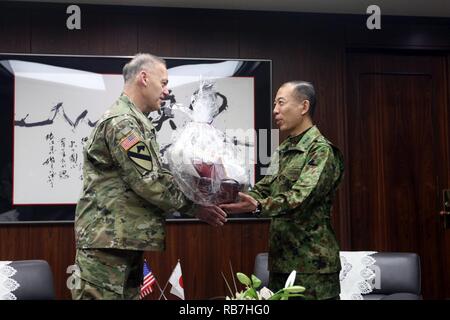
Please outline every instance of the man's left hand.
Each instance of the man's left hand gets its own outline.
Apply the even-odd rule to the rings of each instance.
[[[220,208],[217,206],[214,205],[210,206],[200,206],[196,212],[195,215],[197,218],[213,226],[223,226],[223,225],[226,221],[227,214]]]

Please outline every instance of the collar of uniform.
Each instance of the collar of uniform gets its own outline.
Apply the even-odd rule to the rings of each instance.
[[[306,151],[314,140],[321,135],[321,134],[318,128],[314,125],[299,135],[292,137],[290,137],[286,140],[288,140],[288,145],[286,149],[287,150],[298,150],[304,152]]]
[[[152,131],[154,131],[154,127],[152,121],[134,104],[126,94],[122,92],[122,93],[119,99],[130,107],[131,110],[135,113],[137,117],[142,119],[142,121],[147,122],[151,125]]]
[[[130,109],[134,111],[137,115],[144,115],[130,99],[123,91],[119,99],[123,102],[130,107]]]

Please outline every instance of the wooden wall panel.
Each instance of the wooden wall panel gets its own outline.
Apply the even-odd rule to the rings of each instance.
[[[208,225],[195,223],[176,223],[168,226],[167,243],[167,251],[163,254],[150,254],[150,259],[156,256],[160,256],[157,276],[161,279],[162,285],[167,281],[178,259],[180,258],[184,277],[185,293],[186,298],[193,297],[197,297],[210,298],[221,295],[223,296],[225,285],[220,273],[222,271],[226,261],[230,260],[234,265],[239,266],[241,262],[239,252],[232,249],[241,246],[240,225],[233,224],[229,224],[222,228],[212,228]],[[174,298],[169,293],[168,298]]]
[[[68,275],[66,272],[68,266],[73,264],[75,255],[74,239],[73,224],[68,224],[38,225],[35,224],[31,225],[0,225],[0,260],[4,261],[15,260],[28,260],[39,259],[46,260],[49,264],[53,272],[55,293],[58,299],[70,298],[70,294],[66,286],[66,282]]]
[[[223,272],[227,280],[231,282],[230,263],[235,273],[239,271],[249,274],[253,271],[253,264],[256,253],[267,251],[268,227],[268,222],[244,222],[231,221],[222,228],[214,228],[202,223],[171,223],[167,225],[166,252],[162,253],[147,253],[146,257],[162,288],[168,279],[179,258],[181,263],[185,288],[185,295],[187,299],[212,299],[229,295],[225,282],[220,274]],[[254,237],[249,238],[245,231],[252,229]],[[157,292],[150,295],[148,299],[157,299],[159,296]],[[168,299],[178,299],[169,294],[170,286],[166,293]]]
[[[49,5],[47,6],[38,6],[32,11],[31,47],[32,53],[70,54],[91,55],[134,55],[137,51],[138,43],[137,22],[133,13],[123,10],[119,7],[106,6],[102,7],[94,6],[80,6],[81,10],[81,30],[69,30],[66,26],[66,21],[69,16],[66,12],[67,5]]]
[[[450,189],[450,152],[449,148],[446,148],[440,152],[443,154],[442,161],[438,162],[442,166],[441,171],[447,173],[440,182],[440,190]],[[447,107],[445,116],[440,119],[439,129],[438,133],[444,142],[442,147],[449,146],[450,144],[450,129],[448,125],[450,122],[450,108]],[[442,248],[443,252],[450,252],[450,222],[446,230],[444,227],[444,217],[441,217],[439,222],[441,226],[443,234],[443,239]],[[450,54],[447,54],[446,64],[447,70],[446,84],[447,92],[446,100],[447,106],[450,106]],[[446,299],[450,299],[450,274],[444,271],[443,274],[445,293],[444,292]],[[440,192],[439,199],[439,206],[437,207],[444,209],[443,194]],[[450,266],[450,255],[447,254],[444,258],[445,262],[444,266]],[[447,217],[447,221],[449,222],[450,218]]]
[[[443,261],[449,253],[443,250],[442,227],[439,223],[439,213],[438,199],[440,193],[438,179],[448,175],[447,171],[440,172],[440,163],[445,158],[440,150],[446,141],[438,133],[441,119],[446,117],[446,106],[444,58],[439,56],[370,54],[352,54],[349,58],[349,105],[349,143],[352,147],[349,160],[353,165],[350,172],[350,189],[352,196],[350,203],[352,246],[353,250],[369,250],[393,252],[414,252],[420,255],[422,274],[422,292],[425,298],[437,299],[443,297],[442,276],[444,268]]]
[[[71,298],[67,288],[66,283],[68,276],[67,269],[69,266],[74,264],[75,254],[73,224],[66,224],[64,225],[54,225],[49,227],[33,225],[29,229],[28,239],[29,252],[28,257],[34,257],[48,261],[51,266],[54,277],[55,292],[58,297]]]
[[[450,23],[448,18],[404,17],[396,17],[382,16],[381,21],[381,30],[369,30],[366,26],[366,21],[368,16],[350,16],[346,18],[346,46],[352,48],[404,49],[423,50],[450,50]]]
[[[154,9],[150,8],[142,10],[138,17],[139,25],[139,46],[138,50],[142,52],[151,52],[158,55],[168,57],[220,58],[237,58],[239,53],[239,41],[236,15],[220,11],[196,10],[162,9]]]
[[[0,52],[8,52],[13,53],[17,52],[30,53],[30,24],[31,16],[30,11],[8,3],[0,3]]]
[[[220,272],[224,272],[227,279],[231,280],[229,265],[230,261],[235,272],[239,271],[249,274],[253,271],[254,258],[257,253],[267,251],[268,221],[248,222],[231,221],[222,228],[214,228],[200,222],[182,222],[168,223],[167,228],[165,252],[148,252],[144,255],[162,287],[166,282],[179,258],[182,266],[186,299],[211,299],[215,297],[222,297],[229,294]],[[52,225],[0,225],[0,261],[38,259],[46,260],[50,265],[53,273],[56,297],[60,299],[70,299],[70,293],[66,286],[68,276],[67,267],[73,264],[75,256],[73,224],[54,224]],[[148,299],[159,299],[155,289],[153,294],[149,295]],[[168,299],[178,299],[169,293],[170,287],[166,292]]]
[[[254,269],[254,261],[256,254],[264,252],[268,252],[268,240],[270,223],[267,221],[257,221],[259,220],[242,224],[242,244],[240,248],[242,271],[247,274],[251,274]]]

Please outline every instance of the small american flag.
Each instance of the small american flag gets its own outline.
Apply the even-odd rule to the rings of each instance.
[[[151,270],[146,261],[144,261],[143,270],[144,279],[143,277],[143,283],[140,290],[140,298],[142,299],[147,295],[152,292],[153,292],[152,287],[153,284],[156,280]]]
[[[132,133],[122,140],[121,143],[122,148],[126,150],[127,151],[137,143],[140,141],[140,140],[136,133],[134,132],[132,132]]]

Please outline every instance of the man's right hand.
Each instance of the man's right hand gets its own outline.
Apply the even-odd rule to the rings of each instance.
[[[213,226],[223,226],[223,225],[226,221],[227,214],[220,208],[217,206],[214,205],[210,206],[199,206],[195,214],[196,217],[201,220]]]
[[[220,208],[227,212],[231,214],[236,213],[250,213],[255,211],[258,207],[258,201],[249,195],[245,194],[246,193],[239,192],[240,201],[235,203],[223,204],[220,205]]]

